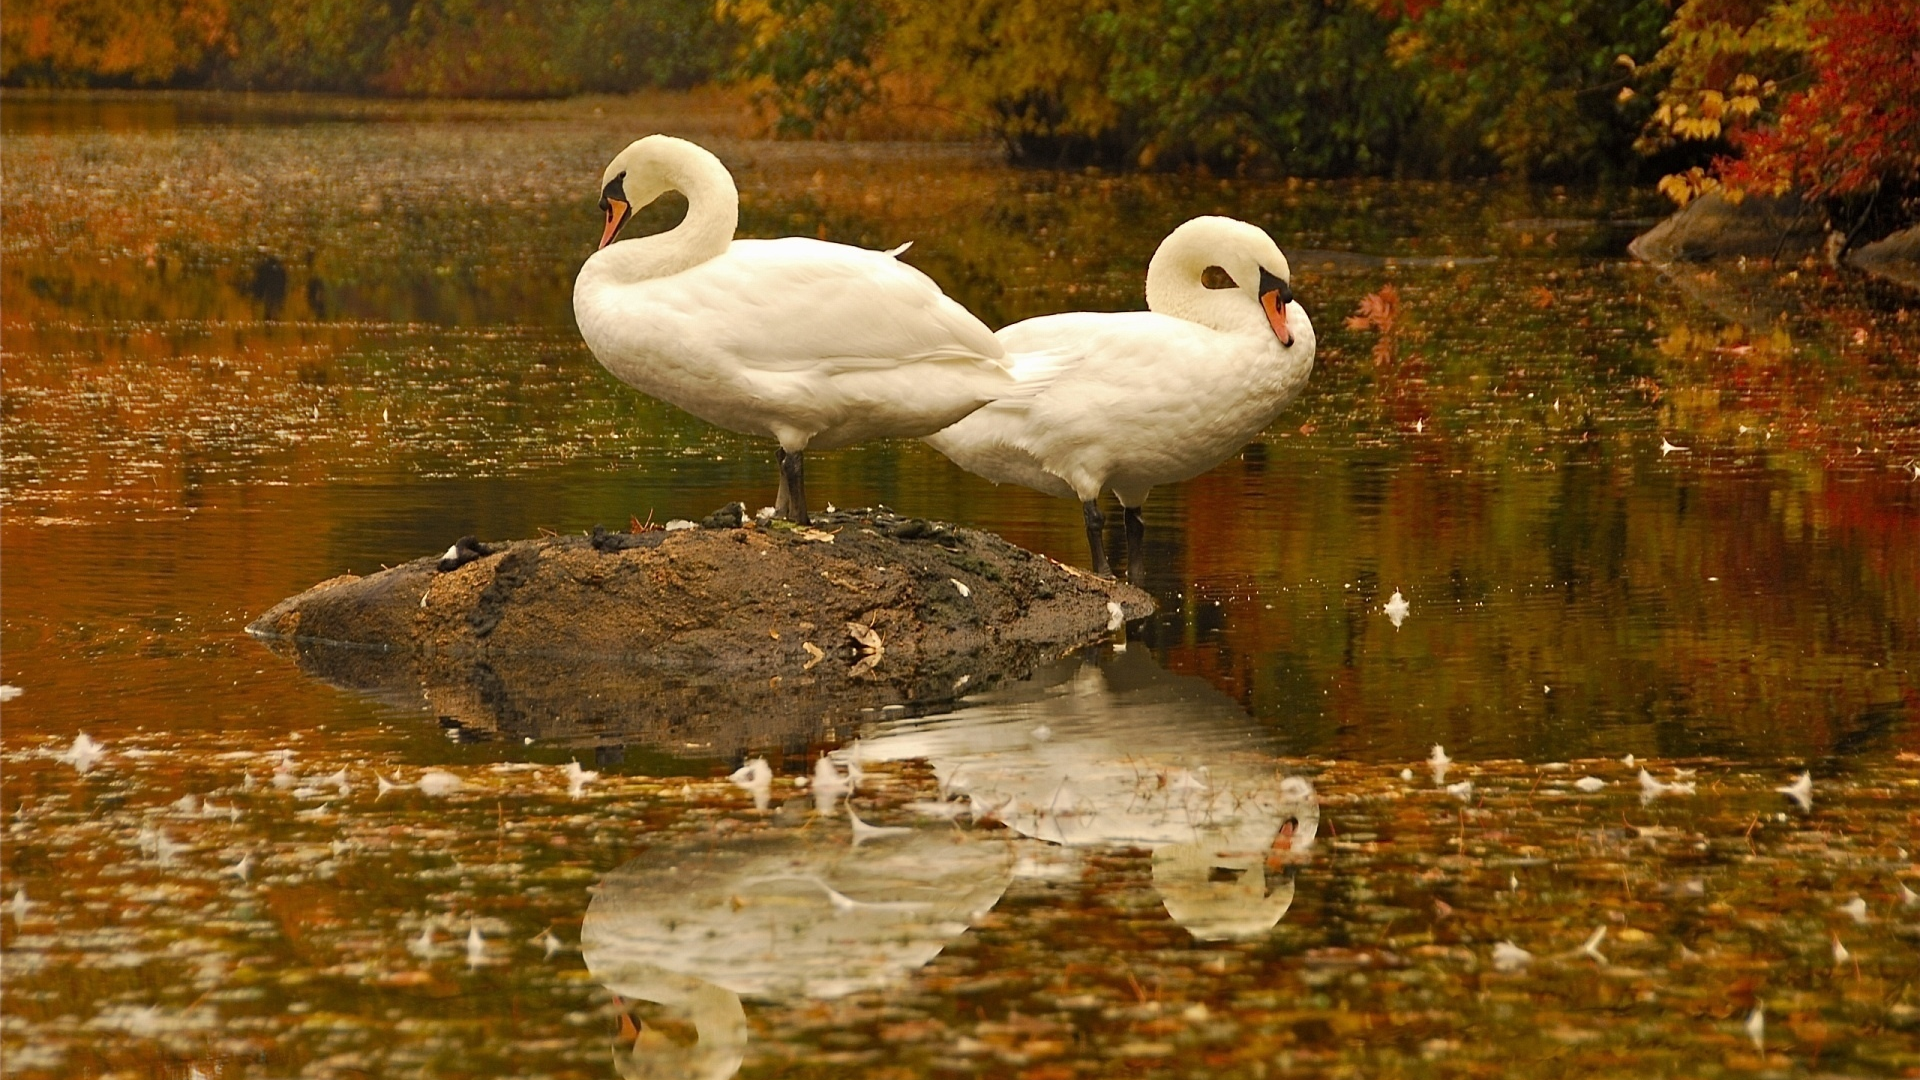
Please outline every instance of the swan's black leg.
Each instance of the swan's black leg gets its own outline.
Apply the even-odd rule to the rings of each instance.
[[[1104,518],[1097,498],[1083,503],[1083,512],[1091,555],[1093,572],[1102,576],[1111,576],[1111,569],[1104,545]]]
[[[791,500],[785,465],[788,454],[783,448],[776,448],[779,477],[779,484],[776,499],[774,506],[775,516],[785,518],[789,512]]]
[[[1128,572],[1128,581],[1137,586],[1143,585],[1145,574],[1144,538],[1144,524],[1141,508],[1137,506],[1124,508],[1124,524]]]
[[[803,451],[785,452],[781,459],[783,486],[789,497],[789,520],[800,525],[811,525],[806,505],[803,474]]]

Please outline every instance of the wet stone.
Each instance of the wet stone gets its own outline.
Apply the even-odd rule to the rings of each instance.
[[[740,518],[741,526],[555,537],[503,543],[445,573],[435,559],[421,559],[371,575],[335,577],[281,603],[255,621],[249,631],[320,679],[396,704],[427,709],[468,738],[492,734],[606,743],[699,739],[720,748],[811,738],[820,728],[882,707],[938,704],[1027,673],[1038,663],[1105,636],[1114,602],[1129,620],[1150,614],[1154,601],[1138,590],[1043,558],[987,533],[896,515],[882,507],[817,515],[812,526],[754,525],[737,502],[707,520]]]
[[[700,523],[701,527],[707,529],[722,529],[739,528],[747,521],[749,516],[743,503],[733,502],[705,516]]]

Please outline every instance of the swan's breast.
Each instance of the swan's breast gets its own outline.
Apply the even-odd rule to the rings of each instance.
[[[1289,325],[1296,330],[1296,345],[1283,349],[1256,311],[1244,332],[1223,332],[1182,319],[1150,312],[1121,313],[1071,313],[1028,320],[1003,329],[1000,336],[1015,355],[1037,350],[1072,350],[1076,357],[1068,372],[1023,410],[998,402],[955,427],[988,447],[972,452],[991,459],[993,439],[1014,443],[1050,474],[1075,478],[1076,485],[1123,486],[1130,492],[1195,476],[1237,451],[1300,393],[1312,366],[1312,328],[1302,312]],[[991,428],[1018,428],[1017,438]],[[1004,479],[1040,486],[1008,474]]]

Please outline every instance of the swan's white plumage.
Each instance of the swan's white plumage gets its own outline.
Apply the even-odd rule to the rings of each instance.
[[[1284,281],[1289,275],[1285,258],[1262,229],[1233,219],[1202,216],[1179,227],[1160,246],[1148,268],[1149,312],[1065,313],[1024,320],[998,332],[1017,371],[1027,363],[1048,369],[1049,386],[1035,396],[994,402],[925,440],[962,467],[997,483],[1006,481],[1086,503],[1111,489],[1126,507],[1140,506],[1152,486],[1192,478],[1237,452],[1301,392],[1312,369],[1316,341],[1310,319],[1298,304],[1288,304],[1285,314],[1293,344],[1282,345],[1260,306],[1256,283],[1262,268]],[[1222,266],[1239,285],[1231,289],[1206,289],[1201,275],[1211,265]]]
[[[826,449],[880,437],[917,437],[937,431],[991,400],[1036,389],[1014,378],[1002,342],[927,276],[888,253],[808,239],[735,240],[738,193],[719,159],[693,144],[660,135],[636,141],[607,168],[606,181],[621,177],[636,207],[670,189],[682,191],[690,201],[685,221],[667,233],[612,243],[588,259],[575,283],[575,312],[582,335],[598,359],[620,380],[724,428],[778,439],[785,450]]]

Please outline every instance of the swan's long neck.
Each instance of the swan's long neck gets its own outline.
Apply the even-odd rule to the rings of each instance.
[[[750,1035],[740,997],[736,993],[709,982],[645,962],[635,962],[608,973],[603,980],[609,988],[626,997],[665,1005],[692,1020],[699,1040],[692,1047],[660,1046],[649,1048],[637,1043],[630,1052],[616,1046],[616,1065],[624,1058],[635,1068],[619,1070],[626,1075],[666,1075],[686,1077],[692,1080],[726,1080],[739,1070]]]
[[[1265,325],[1255,293],[1257,266],[1252,261],[1235,257],[1217,238],[1207,219],[1197,219],[1178,228],[1164,240],[1150,261],[1146,283],[1146,297],[1149,310],[1194,322],[1222,332],[1241,332]],[[1202,284],[1206,268],[1221,265],[1235,277],[1237,288],[1211,289]]]
[[[626,189],[634,198],[636,209],[669,190],[679,190],[689,202],[683,222],[667,232],[616,242],[595,255],[591,262],[616,284],[670,276],[722,255],[728,248],[738,227],[739,199],[733,179],[718,159],[703,149],[676,139],[657,137],[639,141],[622,158],[628,158]]]

